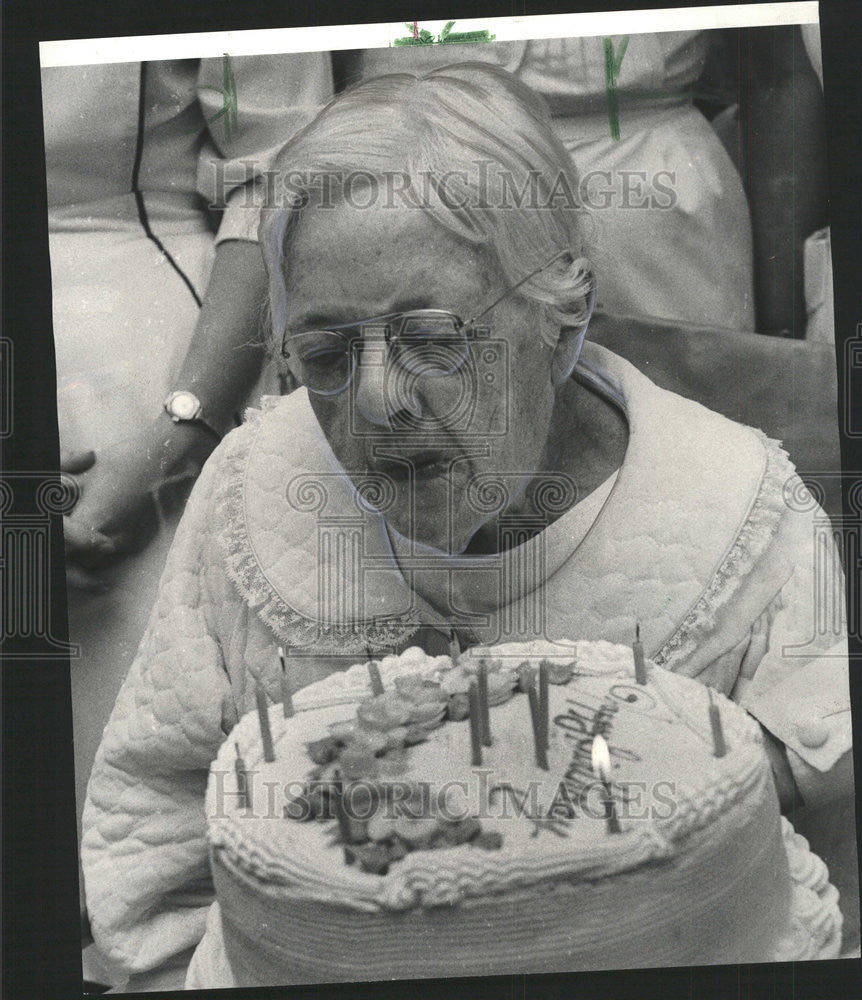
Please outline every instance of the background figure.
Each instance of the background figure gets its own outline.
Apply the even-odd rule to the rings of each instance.
[[[807,323],[806,328],[806,339],[834,343],[835,337],[834,304],[830,228],[824,225],[806,238],[804,250],[804,268]],[[805,24],[800,28],[806,53],[822,90],[823,84],[822,57],[819,24]]]
[[[692,103],[694,86],[703,71],[713,32],[672,32],[612,37],[610,54],[602,37],[537,40],[466,46],[439,46],[363,50],[345,55],[343,73],[347,80],[401,71],[417,72],[466,59],[499,63],[545,97],[551,108],[556,130],[579,169],[581,198],[593,221],[586,237],[590,256],[602,278],[598,288],[598,310],[622,316],[651,317],[709,327],[749,331],[755,330],[752,278],[752,249],[748,207],[739,174],[706,118]],[[606,72],[608,57],[619,61],[616,74],[619,138],[612,137]]]
[[[705,76],[698,85],[707,101],[707,113],[722,108],[711,120],[741,174],[750,205],[753,235],[756,330],[762,334],[833,343],[831,259],[827,229],[827,188],[823,94],[818,78],[820,61],[818,25],[783,25],[716,32]]]
[[[81,646],[81,657],[71,664],[77,800],[81,809],[94,754],[117,693],[143,633],[165,557],[192,480],[221,435],[234,426],[245,402],[280,388],[274,371],[264,369],[259,327],[265,284],[257,240],[258,210],[244,184],[332,94],[330,59],[326,53],[47,68],[42,73],[59,426],[65,471],[76,475],[82,496],[66,523],[70,639]],[[173,422],[162,410],[163,401],[173,389],[192,390],[202,402],[207,424]]]

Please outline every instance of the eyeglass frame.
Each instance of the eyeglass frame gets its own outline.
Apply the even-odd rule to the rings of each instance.
[[[284,333],[282,338],[281,355],[284,360],[290,356],[285,345],[293,338],[317,332],[324,332],[338,334],[340,330],[385,323],[384,341],[387,345],[398,341],[409,319],[424,316],[444,316],[453,320],[453,326],[457,335],[463,335],[463,343],[468,344],[468,330],[478,334],[476,327],[478,321],[524,284],[567,254],[572,254],[568,248],[555,254],[552,258],[507,289],[486,308],[469,320],[465,321],[453,311],[438,309],[421,309],[390,313],[350,323],[290,334]],[[578,334],[579,350],[590,322],[596,298],[595,280],[591,274],[587,302],[587,318]],[[314,389],[302,383],[308,391],[326,397],[338,395],[345,391],[351,383],[355,372],[355,364],[344,385],[337,389],[329,391]],[[390,321],[400,317],[402,321],[398,334],[392,334]],[[436,342],[445,344],[445,337]],[[348,345],[357,338],[350,338]]]

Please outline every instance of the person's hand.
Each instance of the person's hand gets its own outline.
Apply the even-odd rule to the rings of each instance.
[[[788,813],[804,804],[788,761],[784,744],[773,736],[768,730],[761,726],[761,730],[764,737],[764,749],[770,762],[782,813]]]
[[[64,519],[64,530],[65,550],[67,558],[86,555],[91,548],[102,549],[106,554],[113,551],[113,545],[108,538],[102,535],[94,528],[85,526],[78,517],[73,521],[67,515]],[[81,484],[78,476],[92,468],[95,462],[95,454],[92,450],[80,452],[62,452],[60,463],[62,477],[67,480],[71,480],[80,500]]]
[[[106,556],[113,553],[114,549],[113,543],[94,529],[89,529],[78,519],[72,520],[68,515],[64,517],[64,542],[66,558],[66,575],[68,585],[77,589],[93,592],[104,592],[105,586],[97,578],[73,561],[77,557],[85,558],[94,547]],[[61,452],[61,478],[71,482],[71,488],[80,495],[81,486],[77,476],[91,468],[95,461],[95,453],[91,451]]]
[[[158,526],[154,495],[160,485],[158,472],[153,466],[147,440],[143,438],[123,442],[105,449],[97,455],[87,451],[61,457],[61,471],[64,476],[74,478],[80,496],[72,512],[63,519],[68,580],[72,585],[92,589],[99,585],[90,573],[117,557],[145,547]]]
[[[105,448],[96,454],[85,452],[64,456],[61,463],[63,476],[74,478],[80,498],[64,522],[66,535],[67,579],[70,584],[88,589],[104,589],[91,572],[146,546],[158,530],[159,518],[156,498],[164,484],[196,477],[214,446],[211,436],[194,423],[175,423],[163,414],[135,436]]]

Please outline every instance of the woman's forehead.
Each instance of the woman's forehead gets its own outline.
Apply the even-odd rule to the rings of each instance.
[[[359,298],[379,305],[382,311],[428,306],[428,299],[482,295],[494,286],[497,275],[487,253],[449,233],[423,212],[406,208],[380,208],[363,211],[355,209],[309,209],[300,216],[287,252],[285,274],[289,295],[300,298],[331,299],[334,306],[341,297],[353,302]]]
[[[364,258],[392,253],[404,256],[408,250],[411,257],[420,259],[435,254],[480,258],[479,248],[456,236],[433,218],[422,207],[378,201],[365,205],[341,199],[330,205],[310,205],[299,212],[294,229],[292,241],[297,252],[307,252],[313,248],[304,245],[310,243],[329,249],[335,245],[348,250],[361,250]]]

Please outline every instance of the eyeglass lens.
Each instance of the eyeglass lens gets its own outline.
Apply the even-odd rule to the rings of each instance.
[[[388,361],[414,377],[442,377],[451,374],[462,366],[468,355],[467,332],[455,314],[429,312],[406,313],[390,324],[366,324],[374,332],[383,331],[389,344]],[[302,383],[311,390],[320,394],[333,395],[345,389],[352,379],[365,338],[358,336],[347,336],[333,329],[299,333],[288,338],[285,347],[295,360]]]

